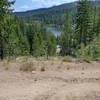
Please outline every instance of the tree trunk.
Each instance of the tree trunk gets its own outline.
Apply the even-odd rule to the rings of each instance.
[[[4,58],[4,52],[3,47],[3,43],[0,44],[1,45],[0,48],[0,57],[2,61]]]

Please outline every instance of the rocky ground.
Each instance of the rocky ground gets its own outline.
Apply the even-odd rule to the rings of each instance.
[[[0,100],[100,100],[100,62],[65,62],[61,60],[56,59],[50,60],[33,60],[35,59],[27,60],[17,59],[14,61],[9,61],[11,62],[4,61],[0,62]],[[28,64],[26,63],[29,62],[33,63],[35,70],[31,71],[27,72],[29,71],[23,72],[25,71],[20,71],[20,66],[24,63]],[[43,72],[41,69],[42,66],[45,70]]]

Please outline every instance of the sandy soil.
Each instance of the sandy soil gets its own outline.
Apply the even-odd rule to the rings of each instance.
[[[33,62],[35,67],[36,67],[36,70],[32,72],[24,72],[19,70],[19,68],[21,65],[21,64],[27,62],[25,61],[20,61],[18,58],[16,61],[8,62],[10,63],[4,62],[0,62],[0,100],[100,100],[100,62],[93,62],[89,63],[83,62],[84,63],[76,62],[67,63],[69,62],[63,62],[59,60],[42,61],[38,61],[31,59],[31,62]],[[46,70],[47,71],[41,72],[40,70],[41,66],[45,66]]]

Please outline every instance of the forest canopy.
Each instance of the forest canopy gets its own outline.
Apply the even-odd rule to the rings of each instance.
[[[17,13],[11,14],[11,7],[14,3],[15,1],[10,2],[9,0],[3,0],[1,1],[0,2],[0,57],[1,59],[8,58],[13,56],[17,57],[18,56],[28,56],[30,55],[34,57],[46,56],[48,59],[48,56],[54,56],[58,55],[63,56],[71,56],[83,58],[87,58],[99,60],[100,58],[100,30],[100,2],[91,2],[88,0],[80,0],[74,4],[72,3],[66,6],[66,5],[44,9],[35,10],[33,15],[32,11],[23,13]],[[58,27],[60,24],[60,26],[62,30],[62,34],[61,35],[57,37],[51,32],[47,30],[47,26],[52,24]],[[60,48],[60,52],[58,54],[57,51],[57,46],[61,47]]]

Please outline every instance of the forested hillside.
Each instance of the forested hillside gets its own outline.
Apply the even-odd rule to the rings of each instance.
[[[48,31],[47,30],[44,24],[40,22],[36,21],[32,22],[34,23],[28,24],[24,23],[24,21],[20,18],[16,16],[11,16],[10,14],[12,10],[9,8],[14,4],[14,0],[13,2],[11,2],[7,0],[4,0],[0,1],[0,33],[0,58],[2,59],[11,57],[26,56],[32,55],[32,56],[36,57],[46,55],[46,56],[50,56],[55,55],[56,49],[56,38],[53,34]]]
[[[58,6],[56,6],[49,8],[44,8],[36,10],[34,10],[23,12],[16,12],[13,14],[19,16],[24,19],[25,22],[30,23],[35,20],[41,21],[47,24],[51,24],[60,25],[64,24],[64,21],[67,7],[68,8],[70,8],[73,16],[73,22],[75,20],[74,16],[76,13],[76,8],[77,2],[72,2],[74,3],[69,3]],[[99,0],[95,2],[93,1],[91,1],[91,3],[94,7],[94,5],[99,5],[100,3],[100,1]]]
[[[66,4],[59,6],[46,9],[41,9],[33,11],[29,11],[24,13],[14,13],[20,16],[12,15],[10,15],[12,10],[10,8],[14,3],[7,0],[3,0],[1,1],[0,2],[0,52],[0,57],[1,59],[8,58],[14,56],[16,57],[21,56],[28,56],[41,57],[39,56],[45,57],[58,55],[63,56],[71,56],[79,58],[98,60],[100,59],[100,7],[99,2],[91,2],[88,0],[80,0],[76,3],[72,3],[68,4],[66,9]],[[61,35],[57,37],[53,34],[47,29],[47,24],[52,24],[61,25],[63,26]],[[40,19],[29,20],[29,18],[35,18],[40,13],[39,17],[41,20],[41,22]],[[58,53],[57,51],[57,47],[59,46],[60,51]],[[25,16],[30,16],[32,15],[33,17],[27,17]],[[29,24],[27,21],[28,19],[30,22]],[[52,21],[50,21],[52,16]],[[44,18],[44,21],[41,19]],[[33,14],[31,13],[34,12]],[[56,23],[51,23],[54,22]]]

